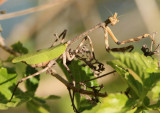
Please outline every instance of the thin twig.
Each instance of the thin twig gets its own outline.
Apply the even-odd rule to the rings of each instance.
[[[6,45],[4,39],[1,34],[1,31],[0,34],[0,48],[1,48],[7,52],[15,56],[18,56],[18,53],[17,53],[7,46]]]
[[[1,48],[7,52],[15,56],[18,56],[18,54],[12,50],[12,49],[7,46],[3,45],[0,44],[0,48]]]
[[[95,77],[95,78],[83,81],[81,82],[84,83],[94,80],[101,78],[108,75],[116,72],[115,70],[110,72],[97,77]]]
[[[50,69],[50,71],[49,71],[51,75],[55,77],[60,81],[67,87],[71,89],[75,92],[82,93],[80,94],[85,94],[95,96],[95,93],[93,91],[89,91],[78,88],[75,87],[71,84],[58,74],[52,71],[54,70]],[[106,97],[107,95],[106,91],[105,93],[97,93],[96,96],[102,97]]]
[[[74,90],[73,92],[73,96],[72,96],[70,88],[68,88],[70,98],[72,105],[73,109],[76,113],[80,113],[79,112],[76,107],[74,103]]]
[[[67,0],[57,0],[55,1],[51,3],[50,3],[40,6],[35,7],[20,11],[6,14],[2,15],[0,15],[0,20],[2,20],[12,18],[19,16],[20,16],[32,13],[40,11],[45,10],[49,8],[51,8],[57,5],[63,3],[61,2],[69,1]]]

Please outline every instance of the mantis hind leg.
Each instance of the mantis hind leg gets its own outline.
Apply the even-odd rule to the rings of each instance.
[[[56,38],[54,42],[51,47],[55,46],[56,42],[62,37],[60,44],[61,42],[61,44],[64,43],[65,35],[66,37],[67,30],[65,29],[59,36],[56,34],[53,35],[56,37]]]
[[[141,40],[141,39],[149,37],[153,42],[155,48],[155,41],[153,37],[149,34],[145,34],[140,36],[139,36],[135,38],[133,38],[126,40],[123,41],[119,44],[121,45],[132,42],[135,42]]]

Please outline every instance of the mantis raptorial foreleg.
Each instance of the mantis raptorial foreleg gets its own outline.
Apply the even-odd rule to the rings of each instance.
[[[72,52],[70,53],[75,53],[70,56],[69,53],[70,52],[67,52],[67,56],[69,60],[72,60],[76,55],[76,59],[77,58],[85,62],[86,66],[87,65],[92,69],[93,69],[94,72],[98,72],[97,75],[102,72],[105,68],[104,69],[104,64],[103,64],[96,59],[95,56],[93,45],[91,38],[87,35],[85,38],[84,36],[84,38],[74,52]],[[88,41],[89,41],[89,43],[90,49],[86,47],[88,44],[86,45],[85,46],[84,42]]]
[[[88,36],[84,37],[84,38],[78,46],[75,51],[73,55],[72,53],[72,57],[68,51],[67,54],[67,59],[70,61],[73,59],[82,47],[83,46],[85,41],[88,39],[91,49],[91,55],[90,53],[91,59],[95,59],[94,49],[93,46],[91,38]]]
[[[64,52],[62,56],[63,56],[63,65],[64,65],[66,69],[69,73],[74,83],[72,84],[75,84],[74,78],[69,68],[66,63],[68,61],[66,60],[71,61],[75,58],[76,55],[82,47],[83,46],[85,41],[86,41],[88,38],[91,49],[91,56],[90,54],[91,58],[91,59],[95,59],[95,57],[93,45],[91,40],[89,36],[88,36],[84,37],[84,38],[80,43],[76,49],[74,53],[70,53],[70,51],[68,51]],[[68,43],[70,43],[69,41]]]

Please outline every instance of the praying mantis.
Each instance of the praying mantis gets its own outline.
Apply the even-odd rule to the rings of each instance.
[[[42,50],[33,54],[27,54],[22,56],[16,57],[17,58],[13,59],[13,63],[21,62],[21,61],[31,65],[34,67],[46,67],[41,70],[31,75],[21,79],[22,80],[19,80],[14,90],[10,100],[11,101],[14,95],[14,93],[19,84],[24,81],[30,78],[38,75],[41,73],[46,71],[54,65],[56,60],[60,58],[64,59],[63,60],[63,64],[69,73],[70,73],[71,77],[73,80],[74,82],[74,79],[70,71],[70,70],[66,64],[67,59],[68,60],[71,61],[76,55],[80,49],[83,45],[84,41],[85,41],[88,39],[90,44],[91,50],[91,55],[94,60],[95,58],[95,57],[93,45],[91,40],[89,36],[87,35],[97,29],[102,28],[104,31],[105,43],[105,47],[108,52],[113,50],[114,52],[116,48],[110,49],[108,41],[108,34],[110,35],[113,40],[116,44],[121,45],[131,42],[135,42],[141,40],[141,39],[149,37],[153,42],[155,45],[155,42],[151,35],[149,34],[145,34],[141,36],[134,38],[129,39],[121,42],[117,39],[108,25],[110,24],[113,26],[119,22],[118,18],[117,17],[117,13],[114,14],[114,15],[110,17],[105,21],[96,25],[90,29],[73,39],[68,41],[64,43],[64,38],[66,34],[66,30],[59,35],[59,38],[63,37],[62,38],[61,44],[52,47],[48,49]],[[77,47],[74,53],[71,54],[70,49],[70,45],[81,38],[83,38],[83,39]],[[133,49],[133,46],[127,46],[129,47],[125,49]],[[55,40],[58,40],[58,36],[57,39]],[[42,56],[44,57],[41,57]]]
[[[55,33],[56,39],[52,46],[48,49],[41,50],[35,53],[31,53],[17,57],[12,60],[13,63],[21,62],[21,61],[26,63],[32,66],[33,67],[43,67],[45,68],[33,74],[21,79],[17,84],[14,90],[10,99],[10,101],[11,101],[17,88],[20,83],[30,78],[38,75],[42,73],[42,72],[49,71],[47,72],[51,71],[50,68],[55,64],[56,60],[62,58],[63,60],[63,64],[66,69],[69,73],[71,77],[73,82],[72,84],[75,86],[75,83],[74,78],[71,73],[69,68],[66,64],[66,60],[71,61],[75,56],[81,50],[81,46],[82,48],[84,43],[88,38],[91,48],[92,48],[92,52],[90,52],[90,55],[91,59],[95,59],[93,46],[92,43],[92,42],[89,36],[84,37],[80,44],[79,44],[77,48],[74,52],[68,51],[66,51],[67,48],[70,43],[70,41],[64,43],[64,39],[67,31],[65,29],[58,37]],[[73,94],[73,98],[71,94],[70,88],[68,88],[68,89],[72,103],[73,109],[78,113],[78,112],[74,104],[74,91]],[[54,46],[55,44],[62,36],[61,44]]]
[[[12,60],[13,63],[22,62],[26,63],[32,66],[33,67],[45,67],[45,68],[37,72],[18,81],[18,83],[17,83],[10,100],[11,101],[14,95],[14,93],[20,83],[30,78],[38,75],[46,71],[54,65],[56,60],[60,58],[64,59],[63,60],[63,64],[67,71],[69,72],[72,79],[74,82],[74,79],[71,72],[70,71],[69,67],[66,64],[66,60],[71,61],[79,51],[81,47],[82,47],[84,42],[88,39],[91,47],[92,47],[93,47],[92,43],[92,42],[89,36],[84,37],[83,39],[76,49],[77,50],[73,53],[70,53],[70,50],[68,51],[65,50],[69,47],[70,41],[64,43],[64,40],[67,30],[64,30],[59,36],[59,38],[55,33],[56,39],[52,46],[48,49],[41,50],[35,53],[31,53],[27,54],[17,57]],[[54,46],[55,44],[62,36],[61,44]],[[91,57],[95,60],[94,49],[92,48]]]

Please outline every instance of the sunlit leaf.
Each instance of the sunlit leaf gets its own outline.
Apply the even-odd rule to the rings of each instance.
[[[137,109],[131,110],[133,106],[135,103],[135,101],[133,100],[129,100],[127,96],[123,94],[109,94],[107,97],[103,98],[99,109],[96,113],[127,113],[125,112],[130,113],[135,113],[133,112]]]
[[[69,62],[70,63],[66,65],[68,65],[71,72],[74,78],[76,83],[94,78],[94,74],[91,69],[87,66],[83,66],[83,63],[81,61],[77,60],[71,60],[73,61]],[[81,95],[77,93],[75,95],[77,104],[77,108],[81,111],[85,110],[90,109],[94,106],[96,105],[94,104],[89,102],[89,100],[87,100],[83,97],[79,96]],[[62,61],[59,60],[57,61],[59,65],[63,71],[69,82],[71,82],[71,77],[70,75],[63,65]],[[90,81],[86,83],[87,89],[92,90],[88,87],[97,86],[98,86],[97,81],[98,80],[92,80],[94,81]],[[76,87],[81,87],[77,84],[76,84]],[[83,103],[86,102],[86,104]],[[91,96],[90,98],[92,98]]]
[[[40,102],[33,99],[32,100],[27,102],[27,107],[30,112],[31,113],[51,113],[49,111],[49,107],[45,104]]]
[[[0,100],[3,100],[1,99],[6,100],[4,99],[9,100],[12,94],[13,86],[14,85],[16,84],[16,76],[18,75],[14,74],[9,74],[7,71],[7,69],[2,67],[1,69],[0,67],[0,93],[1,97],[0,95]]]
[[[155,102],[156,101],[160,100],[160,80],[153,88],[151,92],[152,92],[152,98]]]
[[[28,53],[28,49],[24,47],[22,43],[20,42],[18,42],[16,43],[11,46],[13,49],[13,51],[17,52],[21,54],[25,54]]]
[[[54,95],[50,95],[46,97],[43,99],[47,100],[51,100],[54,99],[52,100],[56,99],[60,99],[62,97]]]
[[[14,89],[15,88],[16,80],[17,75],[15,74],[9,74],[7,70],[7,69],[2,67],[1,69],[0,67],[0,109],[8,109],[10,107],[15,107],[21,103],[22,103],[28,100],[29,98],[24,92],[23,96],[21,90],[17,89],[15,93],[14,97],[11,101],[10,103],[9,101],[10,99]]]
[[[138,97],[142,99],[140,100],[143,100],[148,92],[154,86],[159,79],[160,81],[160,73],[158,69],[158,64],[156,59],[152,59],[151,57],[145,57],[145,56],[138,53],[119,53],[121,54],[114,53],[113,55],[116,59],[112,61],[106,62],[110,65],[121,75],[123,79],[125,79],[128,84]]]
[[[25,87],[26,85],[27,91],[33,92],[32,93],[34,94],[37,88],[38,88],[40,77],[39,75],[38,75],[34,77],[30,77],[32,78],[26,80],[25,83]],[[31,67],[31,66],[28,65],[26,68],[26,72],[25,77],[26,77],[33,74],[37,72],[37,70],[36,69]]]

